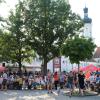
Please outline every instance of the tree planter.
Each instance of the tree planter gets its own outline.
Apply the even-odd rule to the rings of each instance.
[[[84,91],[84,95],[83,96],[94,96],[99,94],[96,92],[88,91]],[[81,93],[80,95],[79,92],[80,91],[74,91],[72,94],[72,96],[77,97],[82,97]],[[69,92],[65,93],[64,94],[64,95],[69,96]]]

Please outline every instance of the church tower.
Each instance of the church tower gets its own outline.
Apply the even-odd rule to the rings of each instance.
[[[84,24],[84,29],[83,36],[88,38],[92,38],[92,19],[88,17],[88,8],[86,7],[83,9],[84,13],[84,20],[83,18]]]

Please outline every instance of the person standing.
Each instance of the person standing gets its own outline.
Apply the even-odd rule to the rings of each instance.
[[[69,96],[71,97],[73,90],[74,83],[74,79],[73,72],[71,70],[70,73],[68,75],[68,81],[67,79],[69,90],[70,88],[70,92]]]
[[[2,87],[3,78],[0,74],[0,91]]]
[[[51,92],[52,94],[52,83],[53,77],[50,71],[51,70],[48,70],[46,78],[47,86],[48,93],[50,93]]]
[[[3,72],[3,79],[2,86],[1,90],[5,90],[6,92],[7,88],[7,81],[8,77],[6,72]]]
[[[55,72],[54,75],[54,80],[55,90],[57,90],[58,85],[59,81],[59,77],[57,72]]]
[[[83,95],[83,90],[85,87],[84,82],[85,76],[81,70],[80,73],[78,75],[79,86],[81,95],[83,96],[84,94]]]
[[[60,76],[60,88],[63,89],[64,87],[65,76],[63,72],[62,72]]]

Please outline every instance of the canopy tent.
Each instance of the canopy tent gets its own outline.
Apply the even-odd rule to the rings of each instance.
[[[98,70],[99,72],[100,70],[100,68],[97,67],[92,64],[89,65],[85,67],[80,67],[79,70],[82,71],[86,72],[87,71],[93,72]],[[78,68],[74,68],[72,71],[78,72]]]
[[[98,70],[99,72],[100,68],[97,67],[92,64],[91,64],[87,66],[82,68],[81,70],[84,71],[88,71],[93,72]]]
[[[89,79],[90,75],[92,72],[96,72],[96,71],[100,72],[100,68],[97,67],[92,64],[89,65],[85,67],[80,67],[79,70],[85,72],[85,75],[86,79]],[[76,68],[71,71],[78,72],[78,68]]]
[[[100,69],[92,64],[91,64],[87,66],[82,69],[84,72],[85,70],[85,75],[86,79],[89,79],[92,72],[100,71],[98,70]]]
[[[95,72],[100,69],[92,64],[91,64],[89,65],[84,68],[83,67],[83,71],[85,71],[85,75],[86,79],[89,79],[92,72]]]

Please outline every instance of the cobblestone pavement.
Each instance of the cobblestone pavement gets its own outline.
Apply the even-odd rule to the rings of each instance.
[[[0,100],[100,100],[100,96],[94,96],[80,97],[72,97],[70,98],[69,96],[65,96],[61,93],[58,95],[56,91],[53,92],[53,94],[47,94],[47,91],[37,90],[39,91],[35,90],[37,91],[32,90],[34,91],[28,91],[30,90],[26,91],[20,91],[14,90],[10,91],[11,90],[7,91],[0,91]]]

